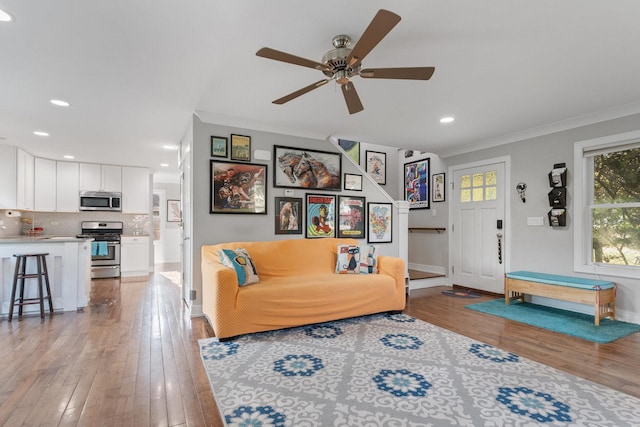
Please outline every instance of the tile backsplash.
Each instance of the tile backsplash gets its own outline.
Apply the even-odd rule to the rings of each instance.
[[[33,227],[43,227],[42,235],[69,236],[74,236],[81,233],[81,221],[122,221],[124,235],[149,235],[151,232],[151,221],[149,215],[131,214],[123,214],[116,212],[88,212],[70,213],[40,212],[20,211],[22,217],[6,217],[6,210],[0,210],[0,237],[11,237],[23,235],[31,226],[22,221],[23,218],[29,219],[34,223]]]

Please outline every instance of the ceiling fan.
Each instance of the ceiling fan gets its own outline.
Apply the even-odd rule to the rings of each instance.
[[[381,8],[377,13],[354,47],[350,49],[351,39],[346,35],[336,35],[332,41],[334,48],[324,54],[321,63],[266,47],[259,50],[256,55],[261,57],[315,69],[321,71],[328,77],[273,101],[274,104],[281,105],[326,84],[334,79],[341,87],[349,113],[353,114],[362,111],[364,108],[353,84],[350,79],[358,75],[363,78],[426,80],[430,79],[434,72],[434,67],[377,68],[362,69],[362,61],[385,36],[394,28],[401,19],[399,15]]]

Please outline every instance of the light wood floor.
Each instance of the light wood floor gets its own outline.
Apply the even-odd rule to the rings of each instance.
[[[121,283],[117,279],[93,281],[90,306],[82,313],[66,313],[45,318],[27,317],[11,322],[0,320],[0,426],[36,425],[131,426],[222,426],[220,419],[199,355],[197,339],[212,336],[211,329],[203,318],[189,319],[180,300],[180,287],[156,272],[147,280]],[[463,305],[493,298],[467,299],[444,296],[441,292],[447,287],[411,291],[406,313],[470,337],[636,396],[640,397],[640,334],[636,334],[606,345],[597,344],[534,328],[465,309]],[[162,271],[177,269],[175,265],[164,265]]]

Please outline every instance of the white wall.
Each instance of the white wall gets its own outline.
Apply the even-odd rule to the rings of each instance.
[[[640,129],[640,114],[627,117],[603,122],[487,149],[449,157],[444,159],[447,166],[463,164],[479,160],[509,155],[512,161],[511,180],[513,186],[506,191],[507,197],[511,197],[511,224],[505,224],[511,235],[512,246],[505,249],[510,261],[511,270],[527,270],[566,275],[595,278],[597,277],[573,272],[573,219],[576,208],[573,203],[574,185],[574,176],[573,151],[575,142]],[[550,209],[547,194],[550,190],[547,175],[555,163],[566,163],[568,170],[567,199],[568,218],[566,227],[549,227],[546,215]],[[634,279],[615,277],[599,277],[604,280],[612,280],[618,284],[618,291],[616,301],[616,314],[619,319],[640,323],[640,278]],[[517,182],[527,183],[526,203],[522,203],[515,189]],[[544,217],[545,226],[527,226],[527,220],[529,216]],[[571,308],[592,314],[592,308],[582,306]],[[558,306],[565,306],[569,304],[551,301],[544,302]]]

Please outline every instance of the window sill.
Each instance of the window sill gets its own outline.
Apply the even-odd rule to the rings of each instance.
[[[614,266],[602,264],[593,264],[574,265],[574,271],[576,272],[596,275],[597,276],[606,276],[630,278],[640,280],[640,267],[630,266]]]

